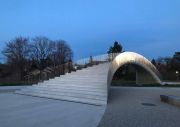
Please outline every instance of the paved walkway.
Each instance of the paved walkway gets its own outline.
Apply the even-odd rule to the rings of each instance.
[[[166,94],[180,96],[180,88],[172,88],[132,87],[111,87],[111,93],[109,102],[107,106],[106,111],[104,106],[97,106],[78,103],[63,101],[41,98],[14,94],[10,92],[6,93],[6,90],[0,94],[0,127],[96,127],[99,123],[99,127],[180,127],[180,108],[161,102],[159,96],[161,94]],[[2,92],[4,88],[0,88]]]
[[[0,86],[0,93],[4,93],[11,92],[11,93],[15,91],[15,90],[19,90],[26,87],[27,86]]]
[[[180,88],[168,88],[136,87],[112,87],[111,89],[111,93],[109,102],[107,106],[106,111],[99,125],[99,127],[180,127],[180,108],[161,102],[160,99],[159,95],[162,94],[176,95],[180,96]]]
[[[2,92],[4,93],[0,93],[0,127],[96,127],[104,114],[105,108],[104,106],[97,106],[78,103],[63,101],[48,99],[35,97],[19,95],[11,93],[6,93]]]

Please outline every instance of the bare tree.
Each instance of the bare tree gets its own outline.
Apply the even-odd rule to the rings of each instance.
[[[32,39],[33,42],[31,47],[32,47],[33,52],[32,53],[32,58],[36,60],[37,62],[38,67],[39,65],[39,69],[42,69],[47,66],[46,63],[48,58],[52,52],[52,47],[53,49],[52,45],[53,46],[51,42],[47,37],[40,36],[38,37],[34,37],[36,38]]]
[[[53,48],[52,52],[51,57],[52,60],[54,65],[65,65],[63,64],[71,62],[73,57],[73,53],[69,45],[63,40],[56,40],[58,41],[54,41],[53,44]],[[63,66],[62,71],[63,74],[65,71],[65,66]],[[68,68],[69,70],[71,69],[69,68]]]
[[[26,71],[27,66],[26,65],[27,60],[29,57],[30,50],[29,45],[29,40],[26,38],[20,37],[18,37],[13,40],[12,40],[7,43],[6,42],[6,46],[5,48],[2,52],[6,58],[8,63],[12,66],[19,71],[20,75],[21,79],[22,78],[22,74],[25,70]]]
[[[57,42],[56,40],[57,53],[57,57],[59,64],[63,64],[69,61],[70,60],[72,60],[73,54],[71,49],[67,43],[63,40],[58,40]]]
[[[46,71],[48,69],[52,71],[54,70],[54,74],[58,74],[58,71],[56,71],[56,68],[59,68],[59,74],[63,74],[68,67],[69,71],[71,66],[64,66],[64,64],[72,61],[73,54],[71,49],[69,45],[64,41],[62,40],[52,41],[47,38],[48,37],[39,36],[34,38],[30,42],[28,38],[18,37],[8,42],[2,53],[6,58],[9,65],[13,73],[19,77],[22,77],[17,81],[22,81],[22,78],[24,78],[24,76],[37,69],[39,69],[40,74],[37,75],[41,78],[41,74],[42,76]],[[53,66],[54,64],[54,68],[50,68]]]

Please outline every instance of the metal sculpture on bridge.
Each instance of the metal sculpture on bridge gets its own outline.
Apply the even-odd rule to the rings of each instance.
[[[162,83],[160,79],[160,74],[154,65],[147,59],[141,55],[133,52],[125,52],[123,53],[122,53],[116,56],[114,60],[112,62],[109,68],[107,79],[107,83],[108,87],[108,89],[110,85],[113,77],[115,73],[118,69],[124,65],[128,64],[132,64],[137,65],[141,67],[145,70],[146,70],[146,72],[150,74],[151,77],[152,75],[152,79],[154,79],[153,83],[163,84]],[[145,75],[144,73],[140,76],[144,76]]]

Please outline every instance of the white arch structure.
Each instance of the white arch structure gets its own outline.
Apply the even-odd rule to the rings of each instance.
[[[138,65],[143,68],[148,72],[150,73],[150,74],[157,83],[162,84],[160,77],[161,77],[160,74],[154,65],[147,59],[141,55],[133,52],[126,52],[122,53],[116,56],[114,60],[112,62],[109,68],[107,79],[108,90],[111,83],[113,77],[115,73],[118,69],[124,65],[129,64],[133,64]]]
[[[72,101],[91,104],[100,105],[102,105],[107,104],[108,98],[109,88],[110,84],[115,72],[121,67],[124,65],[129,64],[134,64],[140,66],[141,68],[137,67],[136,72],[137,70],[137,77],[136,81],[140,81],[138,83],[142,80],[142,82],[144,78],[146,82],[148,80],[151,82],[159,83],[162,84],[160,79],[160,75],[158,71],[147,59],[140,55],[136,53],[132,52],[125,52],[116,56],[114,60],[111,63],[107,62],[117,54],[108,55],[109,54],[102,55],[99,57],[94,57],[94,60],[97,61],[103,62],[104,63],[93,67],[87,68],[68,75],[64,75],[56,78],[39,83],[37,83],[41,85],[35,85],[29,86],[26,88],[21,89],[20,91],[16,91],[16,93],[26,95],[41,97],[56,99],[63,100]],[[85,64],[88,60],[87,58],[86,60],[81,61],[78,63],[83,63]],[[144,74],[144,70],[146,70],[145,72]],[[152,77],[149,79],[147,78]],[[69,87],[71,88],[66,88]]]

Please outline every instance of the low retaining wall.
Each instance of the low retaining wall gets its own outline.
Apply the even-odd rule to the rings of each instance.
[[[180,97],[176,96],[168,95],[160,95],[161,101],[166,103],[174,105],[180,107]]]

